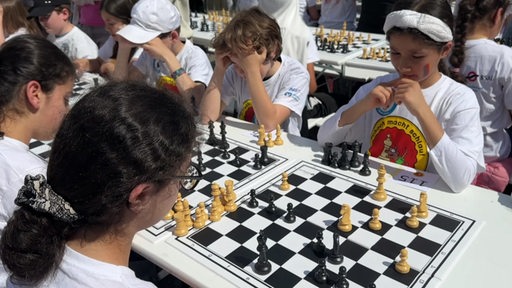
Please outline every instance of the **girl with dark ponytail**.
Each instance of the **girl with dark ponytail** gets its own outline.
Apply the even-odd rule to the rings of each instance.
[[[501,30],[507,14],[512,12],[509,0],[461,0],[458,4],[455,24],[454,43],[454,48],[449,60],[451,66],[452,74],[460,79],[476,93],[480,108],[480,117],[484,138],[484,158],[487,168],[486,172],[477,175],[475,184],[498,191],[503,191],[509,182],[509,176],[512,171],[512,141],[507,130],[512,124],[512,118],[510,114],[512,110],[512,50],[508,47],[497,43],[493,40]]]
[[[1,258],[10,275],[7,286],[76,287],[156,287],[152,284],[138,279],[128,266],[131,243],[136,232],[148,227],[160,220],[174,203],[183,180],[197,178],[187,175],[196,134],[195,123],[189,110],[176,97],[146,85],[122,82],[112,82],[94,90],[75,105],[65,119],[53,143],[48,167],[47,180],[42,175],[26,176],[24,185],[19,192],[16,202],[20,207],[9,221],[0,240]]]

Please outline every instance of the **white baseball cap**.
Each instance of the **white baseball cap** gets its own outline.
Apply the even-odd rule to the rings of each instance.
[[[174,30],[180,26],[181,17],[177,8],[172,4],[170,0],[139,0],[133,7],[131,11],[131,22],[116,33],[131,42],[137,44],[141,44],[146,43],[164,33],[166,33]]]

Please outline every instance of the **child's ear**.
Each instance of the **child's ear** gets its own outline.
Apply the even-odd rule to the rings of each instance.
[[[29,110],[33,112],[38,111],[41,106],[41,99],[43,96],[43,91],[42,91],[40,83],[38,81],[32,80],[27,83],[25,87],[25,91],[26,99],[28,105]]]
[[[172,40],[177,39],[179,39],[180,38],[179,33],[175,30],[174,29],[171,33],[171,38]]]
[[[450,54],[453,47],[453,41],[448,41],[443,47],[441,51],[441,56],[442,58],[446,57]]]
[[[504,8],[498,8],[492,18],[493,22],[493,27],[496,27],[497,25],[501,28],[502,27],[504,18],[505,10]]]
[[[153,185],[145,183],[143,183],[136,186],[130,193],[128,200],[128,206],[131,211],[137,214],[144,210],[148,206],[154,191],[153,190]]]

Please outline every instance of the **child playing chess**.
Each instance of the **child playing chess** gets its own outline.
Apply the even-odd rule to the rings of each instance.
[[[65,119],[53,143],[48,168],[47,181],[43,175],[27,175],[15,202],[20,206],[14,213],[3,232],[0,244],[1,259],[10,276],[7,282],[8,287],[154,287],[152,283],[142,281],[127,267],[134,234],[154,224],[164,217],[174,203],[182,182],[190,178],[187,173],[196,134],[194,119],[188,108],[175,96],[142,84],[111,82],[94,90],[75,105]]]
[[[512,124],[512,118],[510,114],[512,110],[512,50],[507,46],[498,44],[493,40],[501,30],[506,17],[506,9],[512,9],[508,0],[469,1],[463,0],[458,3],[458,14],[455,22],[454,47],[450,60],[453,72],[465,82],[475,93],[480,106],[480,114],[481,124],[484,136],[484,143],[483,154],[487,166],[486,172],[478,175],[475,184],[499,191],[503,191],[509,182],[509,175],[512,171],[512,145],[511,136],[507,130]]]
[[[201,122],[206,123],[210,120],[216,121],[220,118],[224,109],[234,101],[235,110],[240,112],[238,117],[244,120],[263,124],[267,131],[273,131],[279,123],[288,133],[299,135],[302,122],[301,117],[309,89],[309,75],[304,65],[292,58],[281,54],[282,49],[280,28],[276,21],[257,8],[252,8],[238,13],[218,36],[214,38],[212,44],[216,51],[215,55],[216,63],[213,76],[207,88],[200,107]]]
[[[115,79],[145,80],[148,84],[178,93],[183,97],[198,107],[207,84],[210,80],[213,72],[208,58],[203,50],[188,40],[180,39],[181,19],[179,11],[169,0],[139,0],[133,7],[131,11],[131,19],[130,23],[117,32],[119,47],[115,69],[113,75]],[[130,50],[134,47],[142,47],[144,50],[136,62],[130,63]]]
[[[63,52],[45,39],[38,36],[28,34],[15,37],[4,43],[0,50],[0,198],[0,233],[4,228],[7,222],[12,215],[16,207],[14,200],[26,174],[46,174],[46,163],[41,159],[29,151],[29,143],[31,139],[46,140],[52,140],[64,116],[68,111],[68,101],[72,93],[72,89],[75,77],[75,69],[73,65]],[[3,266],[0,264],[0,283],[5,283],[6,276],[3,272]]]
[[[471,183],[477,172],[482,171],[485,166],[483,159],[483,139],[479,117],[479,106],[474,93],[464,85],[453,80],[442,73],[444,58],[448,56],[453,45],[453,16],[446,0],[421,0],[415,2],[411,10],[401,10],[390,13],[386,18],[384,29],[391,48],[391,61],[397,72],[379,77],[359,89],[347,105],[342,106],[332,117],[321,126],[318,135],[319,144],[330,142],[336,145],[344,141],[363,141],[362,151],[368,151],[375,157],[427,171],[437,172],[453,192],[460,192]]]

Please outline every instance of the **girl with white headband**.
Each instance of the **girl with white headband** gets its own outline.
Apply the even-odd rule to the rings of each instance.
[[[452,39],[453,16],[446,0],[420,0],[413,3],[409,10],[403,10],[392,12],[387,16],[384,27],[391,50],[391,61],[397,72],[380,77],[361,87],[347,105],[340,108],[337,113],[322,125],[318,134],[319,143],[323,145],[328,142],[338,144],[357,140],[362,143],[362,151],[369,151],[372,156],[414,168],[439,174],[453,192],[460,192],[470,184],[478,172],[484,169],[483,152],[483,139],[479,117],[479,106],[474,93],[468,88],[443,74],[443,59],[449,55],[453,44]]]
[[[489,0],[479,1],[461,0],[458,7],[458,15],[455,22],[454,47],[450,60],[452,67],[452,72],[474,91],[480,106],[480,116],[484,139],[483,153],[487,168],[486,172],[478,175],[474,184],[502,192],[509,182],[509,175],[512,171],[512,144],[511,137],[507,130],[512,124],[512,118],[510,114],[512,110],[512,49],[504,45],[500,45],[493,40],[499,33],[507,16],[507,8],[512,14],[512,8],[509,0]]]

